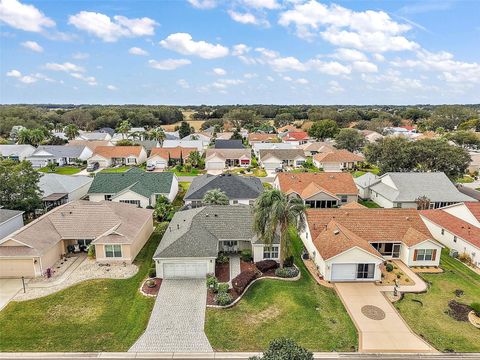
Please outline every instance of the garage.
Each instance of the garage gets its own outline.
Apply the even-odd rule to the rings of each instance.
[[[32,278],[35,276],[33,263],[33,259],[7,259],[3,258],[5,259],[0,259],[0,278],[18,278],[23,276],[27,278]]]
[[[207,161],[206,165],[206,169],[209,170],[223,170],[225,167],[225,162],[221,161]]]
[[[205,278],[207,274],[207,264],[204,262],[184,262],[180,263],[163,263],[163,279],[180,279],[201,278]]]
[[[332,265],[331,276],[331,281],[351,281],[356,280],[357,264],[334,264]]]

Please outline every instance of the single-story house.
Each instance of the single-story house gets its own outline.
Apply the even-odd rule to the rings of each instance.
[[[78,175],[64,175],[49,173],[43,173],[39,181],[38,185],[42,193],[42,199],[45,209],[49,210],[54,207],[73,201],[83,199],[86,195],[93,181],[93,177]]]
[[[180,278],[205,278],[207,274],[215,272],[215,260],[219,252],[230,253],[236,253],[246,249],[251,249],[255,263],[265,259],[279,260],[279,242],[277,237],[272,245],[267,245],[260,242],[253,230],[253,214],[251,206],[245,205],[229,206],[216,205],[196,208],[177,212],[171,221],[153,257],[156,265],[157,276],[164,279]]]
[[[333,145],[333,144],[326,142],[309,142],[311,143],[306,143],[300,146],[304,151],[306,156],[313,156],[319,153],[331,152],[336,150],[336,149]]]
[[[191,152],[197,151],[197,148],[184,148],[180,147],[172,148],[160,148],[156,147],[158,148],[153,148],[147,161],[147,165],[149,166],[153,165],[157,169],[163,170],[173,164],[182,164],[189,156]]]
[[[243,204],[252,205],[264,190],[264,188],[259,178],[255,177],[248,177],[229,174],[214,175],[206,174],[194,178],[184,198],[185,204],[194,207],[202,206],[202,200],[205,194],[210,190],[219,189],[225,193],[229,199],[230,205]]]
[[[267,171],[273,171],[278,168],[287,167],[299,167],[303,165],[307,159],[302,149],[268,149],[259,151],[260,159],[259,157],[260,163]]]
[[[378,182],[379,176],[376,175],[370,172],[366,172],[366,173],[354,179],[354,181],[358,189],[358,193],[360,198],[365,200],[371,198],[370,187],[373,184]]]
[[[260,155],[260,150],[265,150],[286,149],[296,149],[301,148],[293,144],[289,143],[254,143],[252,146],[252,150],[256,157],[258,158]]]
[[[89,201],[98,202],[105,200],[124,203],[134,204],[139,207],[145,208],[150,206],[155,208],[157,198],[162,195],[168,198],[171,203],[174,200],[178,192],[178,179],[174,173],[170,172],[147,172],[135,167],[121,173],[109,173],[101,172],[97,173],[88,191]]]
[[[278,128],[277,127],[277,132],[280,134],[290,132],[300,131],[299,130],[296,126],[289,124]]]
[[[221,132],[216,134],[216,140],[230,140],[234,133],[232,132]]]
[[[343,281],[381,281],[381,272],[380,265],[389,259],[399,259],[408,266],[439,266],[440,253],[443,246],[435,240],[423,222],[417,210],[413,209],[397,209],[342,208],[338,209],[310,209],[306,211],[307,224],[300,236],[310,257],[325,280],[334,282]]]
[[[69,140],[69,142],[64,146],[85,146],[87,147],[94,153],[97,147],[100,146],[114,146],[112,142],[108,140],[94,140],[88,141],[90,140]]]
[[[164,131],[165,136],[165,140],[180,140],[180,137],[178,129],[177,131]]]
[[[204,151],[208,146],[209,145],[200,140],[164,140],[162,147],[165,148],[174,148],[178,147],[187,148],[196,148],[199,152],[203,154]]]
[[[456,184],[457,189],[462,193],[478,201],[480,201],[480,191],[477,190],[473,188],[465,186],[464,184]]]
[[[99,203],[79,200],[58,207],[31,222],[0,241],[0,276],[5,278],[20,277],[32,278],[41,276],[59,260],[70,251],[84,251],[90,246],[95,246],[96,261],[101,263],[120,262],[131,263],[144,245],[153,231],[152,210],[141,209],[131,205],[105,201]]]
[[[24,226],[23,216],[24,212],[16,210],[12,210],[0,208],[0,239],[2,239],[8,235],[19,229]]]
[[[112,136],[107,132],[92,132],[80,131],[80,134],[74,139],[77,140],[98,141],[107,141],[112,140]]]
[[[434,209],[461,202],[475,200],[459,191],[443,172],[390,172],[379,177],[368,186],[368,182],[364,182],[364,189],[370,192],[370,199],[382,207],[387,208],[412,208],[417,209],[419,206],[417,199],[425,197],[429,202],[429,208]],[[356,179],[358,185],[366,174]],[[363,195],[369,194],[367,192]]]
[[[288,195],[295,195],[299,197],[311,208],[331,208],[340,206],[349,203],[356,203],[358,199],[357,190],[351,174],[343,171],[338,173],[280,173],[276,175],[274,182],[274,188],[278,189]]]
[[[208,149],[206,153],[205,168],[207,170],[222,170],[229,167],[246,167],[250,166],[251,162],[251,149]]]
[[[217,149],[244,149],[245,147],[243,144],[242,140],[226,140],[218,139],[218,137],[215,141],[214,148]]]
[[[295,130],[297,131],[290,131],[286,133],[281,136],[282,142],[287,143],[291,143],[298,146],[301,145],[306,144],[310,139],[310,138],[307,132],[303,131]]]
[[[187,141],[196,140],[200,140],[208,145],[211,141],[213,137],[213,136],[207,133],[203,132],[198,132],[200,133],[193,133],[182,138],[181,140]]]
[[[248,140],[251,145],[255,144],[256,143],[264,143],[279,142],[279,138],[278,138],[277,134],[256,133],[249,133],[248,136]]]
[[[473,265],[480,268],[480,202],[466,202],[452,205],[440,209],[420,211],[420,214],[427,227],[435,239],[449,248],[457,251],[459,255],[465,254],[469,256]]]
[[[81,145],[76,146],[54,145],[48,145],[46,146],[39,146],[34,153],[30,155],[27,160],[32,163],[33,168],[41,168],[46,166],[51,163],[53,163],[59,166],[72,165],[85,161],[90,158],[93,154],[92,150],[89,147]]]
[[[380,139],[382,139],[384,136],[381,134],[375,131],[369,130],[360,130],[360,132],[365,138],[369,143],[373,143]]]
[[[0,144],[0,158],[5,159],[11,159],[17,161],[23,161],[37,150],[31,145],[13,145],[8,144],[4,145]]]
[[[347,150],[344,149],[340,150],[336,150],[329,152],[319,153],[313,156],[313,162],[316,167],[322,169],[326,172],[337,172],[339,171],[353,169],[359,162],[363,162],[365,160],[363,156],[355,154]]]
[[[139,165],[143,163],[147,160],[147,154],[145,150],[142,146],[98,146],[92,156],[87,160],[88,164],[99,162],[100,167],[104,168],[117,165]]]
[[[143,146],[147,153],[147,156],[150,156],[152,150],[156,148],[160,147],[160,143],[158,141],[154,140],[142,140],[138,141],[135,141],[135,145],[138,145]]]

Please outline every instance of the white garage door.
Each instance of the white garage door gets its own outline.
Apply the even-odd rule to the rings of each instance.
[[[355,264],[334,264],[332,265],[331,276],[331,280],[334,281],[351,281],[356,279],[356,275],[357,265]]]
[[[178,279],[201,278],[205,278],[207,273],[207,267],[206,263],[165,263],[163,271],[163,279]]]
[[[207,161],[206,168],[208,170],[221,170],[225,168],[225,163],[223,162],[217,162],[209,161],[208,163]]]

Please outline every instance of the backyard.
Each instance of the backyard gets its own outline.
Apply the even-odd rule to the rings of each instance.
[[[82,167],[68,166],[64,166],[62,167],[56,167],[53,172],[48,167],[44,167],[37,170],[44,173],[50,173],[64,175],[72,175],[78,173],[83,169]]]
[[[358,202],[362,205],[368,208],[381,208],[381,206],[380,206],[374,202],[370,200],[359,200]]]
[[[430,284],[429,290],[423,294],[406,294],[403,299],[395,305],[410,327],[437,349],[444,352],[480,352],[480,331],[467,321],[457,321],[449,315],[449,301],[454,300],[463,304],[469,305],[473,302],[478,302],[480,298],[480,276],[455,259],[448,256],[448,250],[443,250],[441,260],[441,266],[445,273],[433,274],[418,274]]]
[[[325,288],[317,284],[308,272],[300,258],[302,247],[301,240],[296,236],[294,243],[294,249],[296,256],[296,264],[300,267],[302,275],[301,279],[294,282],[275,280],[262,280],[255,283],[247,292],[242,300],[231,309],[207,309],[205,331],[213,348],[220,351],[256,351],[265,349],[271,340],[280,337],[288,337],[312,351],[354,351],[357,347],[357,332],[350,318],[333,289]]]
[[[24,302],[12,302],[0,312],[0,324],[1,332],[0,351],[26,351],[51,352],[66,351],[70,352],[101,351],[127,351],[145,329],[154,303],[154,298],[147,298],[140,294],[138,290],[140,284],[147,274],[153,254],[161,238],[163,232],[157,229],[134,261],[139,267],[139,271],[133,278],[122,280],[107,279],[87,281],[46,297]]]
[[[124,172],[133,167],[131,166],[121,166],[117,167],[113,167],[102,169],[101,172],[108,173],[113,173]]]

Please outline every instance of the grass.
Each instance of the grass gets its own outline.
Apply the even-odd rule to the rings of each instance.
[[[265,177],[267,176],[267,171],[266,173],[265,169],[256,167],[257,168],[252,168],[252,172],[250,173],[246,173],[248,169],[244,168],[238,168],[226,170],[225,173],[235,174],[240,175],[246,176]]]
[[[53,352],[63,351],[74,352],[107,351],[123,352],[129,349],[145,329],[155,300],[141,295],[138,290],[140,284],[146,276],[151,263],[151,259],[163,233],[161,230],[156,230],[134,261],[139,267],[139,272],[131,279],[106,279],[86,281],[43,298],[22,302],[12,302],[0,312],[0,326],[1,332],[0,351],[22,351]]]
[[[457,183],[472,183],[474,180],[474,178],[470,176],[466,175],[465,175],[461,178],[459,178],[454,181]]]
[[[370,200],[358,200],[359,203],[364,206],[368,208],[381,208],[381,206]]]
[[[113,168],[115,167],[110,168],[106,168],[102,170],[101,171],[101,172],[108,173],[119,173],[124,172],[132,168],[132,166],[120,166],[120,167]]]
[[[205,173],[205,172],[206,171],[193,168],[192,169],[190,172],[184,171],[179,171],[175,169],[170,170],[166,170],[169,172],[173,172],[178,176],[196,176]]]
[[[301,167],[303,168],[298,168],[290,170],[289,173],[302,173],[306,172],[311,173],[319,173],[325,171],[322,169],[317,168],[313,167],[309,168],[305,168]]]
[[[187,191],[191,184],[190,182],[179,182],[179,190],[175,199],[174,200],[172,204],[177,208],[179,208],[184,205],[184,203],[183,199]]]
[[[333,289],[326,288],[318,285],[308,272],[300,258],[300,254],[303,248],[300,238],[295,234],[293,245],[296,256],[296,264],[300,268],[302,276],[300,280],[293,282],[274,280],[261,280],[252,285],[240,302],[231,309],[207,309],[205,330],[211,344],[217,351],[259,351],[266,348],[271,340],[281,337],[288,337],[312,351],[354,351],[357,347],[357,332],[345,309]]]
[[[365,171],[354,171],[353,173],[352,171],[352,176],[355,178],[359,177],[365,174],[367,172]]]
[[[468,322],[457,321],[444,312],[448,309],[448,302],[453,299],[457,301],[468,305],[480,299],[480,276],[455,259],[448,256],[448,249],[443,249],[441,259],[441,266],[445,273],[433,274],[420,274],[430,285],[429,290],[423,294],[406,294],[402,300],[396,303],[396,307],[412,329],[423,337],[436,348],[441,351],[472,352],[480,352],[480,331]],[[464,295],[457,298],[453,292],[457,289],[464,290]]]
[[[51,172],[49,168],[45,167],[38,169],[38,171],[45,173],[51,173],[63,175],[72,175],[78,173],[84,169],[82,167],[64,166],[62,167],[57,167],[56,166],[55,171]]]

